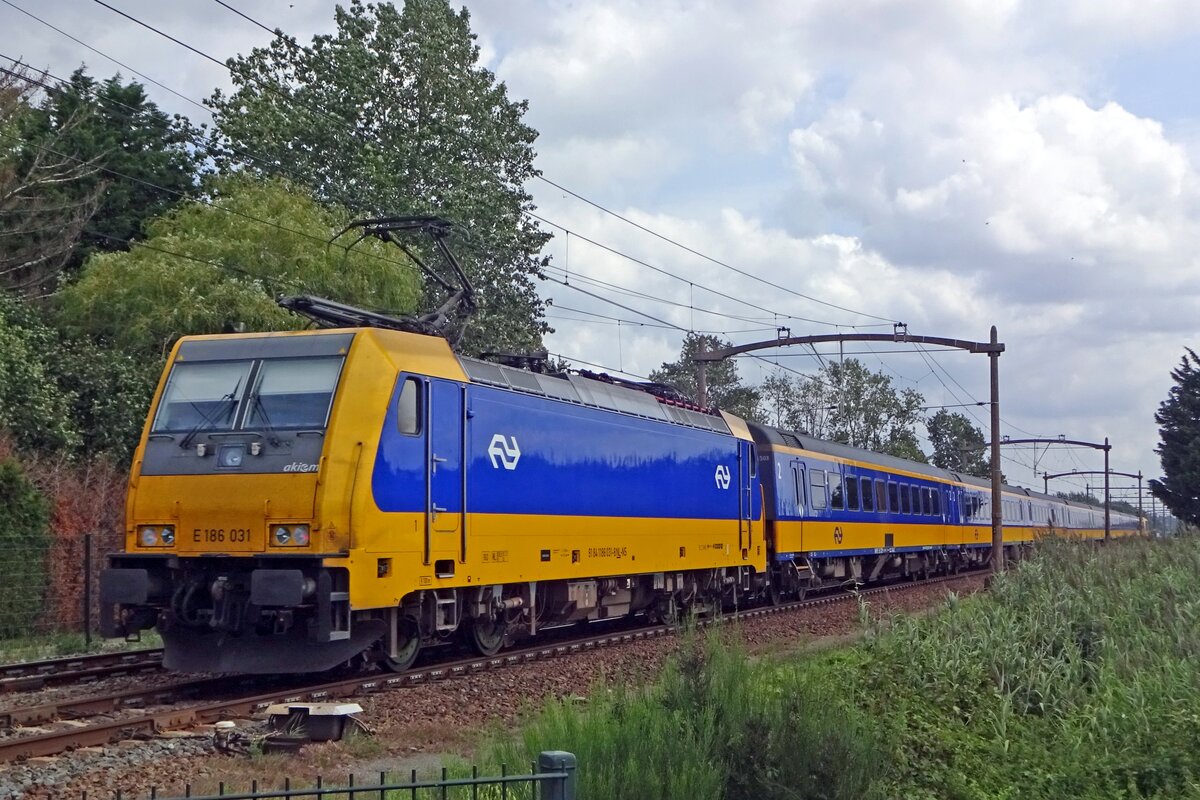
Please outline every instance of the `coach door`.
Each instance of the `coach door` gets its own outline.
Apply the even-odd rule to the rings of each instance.
[[[793,546],[798,550],[803,550],[803,522],[806,512],[806,495],[807,481],[804,463],[799,460],[792,460],[791,465],[792,480],[795,493],[795,514],[797,518],[794,524],[795,535],[789,538],[789,549]]]
[[[451,381],[430,380],[430,393],[427,450],[428,475],[426,563],[435,562],[438,574],[454,574],[454,560],[462,560],[465,545],[464,512],[464,489],[465,477],[463,451],[464,439],[464,387]]]

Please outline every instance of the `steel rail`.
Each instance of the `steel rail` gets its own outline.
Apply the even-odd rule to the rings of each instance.
[[[279,703],[322,702],[349,697],[361,697],[406,687],[437,682],[501,668],[549,660],[554,658],[669,635],[681,630],[679,626],[658,624],[629,630],[615,631],[554,644],[543,644],[490,657],[474,657],[412,669],[392,675],[361,676],[304,687],[285,688],[237,698],[148,713],[67,730],[0,739],[0,763],[40,756],[55,755],[78,747],[102,745],[124,738],[149,737],[160,731],[210,723],[232,716],[243,717],[263,712],[268,706]],[[893,583],[864,589],[853,589],[773,606],[754,607],[696,620],[698,625],[707,626],[734,619],[752,619],[844,602],[892,591],[905,591],[980,574],[979,569],[917,581]],[[120,698],[151,698],[165,703],[172,688],[201,691],[210,686],[227,688],[236,677],[206,679],[175,687],[120,693]],[[119,708],[111,703],[116,696],[79,701],[76,710],[89,703],[108,710]],[[0,714],[0,724],[10,715],[21,715],[21,708]]]
[[[0,665],[0,694],[7,692],[24,691],[81,680],[143,671],[160,669],[164,651],[160,648],[111,653],[94,654]]]

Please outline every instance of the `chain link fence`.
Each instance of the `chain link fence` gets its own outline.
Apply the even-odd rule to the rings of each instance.
[[[102,642],[93,634],[98,612],[98,576],[108,554],[121,548],[126,480],[125,472],[105,462],[83,464],[62,459],[19,458],[0,442],[0,663],[45,659],[98,649]]]

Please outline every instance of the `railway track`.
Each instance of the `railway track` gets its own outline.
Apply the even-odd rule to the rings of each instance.
[[[7,728],[66,719],[73,723],[66,729],[0,738],[0,763],[61,753],[78,747],[103,745],[121,739],[152,737],[157,732],[216,722],[222,719],[254,716],[275,703],[323,702],[352,697],[362,697],[416,685],[464,677],[480,672],[550,660],[567,655],[668,635],[678,631],[678,627],[658,624],[627,630],[611,631],[504,652],[493,657],[475,656],[411,669],[399,674],[373,674],[308,685],[287,685],[266,689],[260,685],[253,692],[207,701],[199,698],[208,692],[227,694],[251,681],[244,677],[215,677],[146,689],[136,689],[103,696],[0,711],[0,727]],[[924,587],[967,576],[962,574],[836,593],[780,604],[736,611],[717,618],[697,621],[703,626],[731,619],[751,619],[853,600],[886,592]],[[136,713],[94,723],[82,723],[82,718],[137,709]],[[191,705],[152,710],[154,706],[168,706],[188,701]]]
[[[122,652],[79,656],[9,664],[0,666],[0,694],[35,690],[50,686],[74,683],[121,675],[161,670],[163,649],[144,649]]]

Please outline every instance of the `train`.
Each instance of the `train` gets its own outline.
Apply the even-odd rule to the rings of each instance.
[[[124,547],[101,574],[102,632],[131,640],[150,628],[162,635],[165,667],[183,672],[304,673],[361,661],[400,672],[428,648],[463,642],[484,656],[553,628],[639,615],[664,621],[738,604],[780,602],[826,587],[953,571],[987,563],[991,549],[991,485],[973,477],[764,425],[694,403],[671,388],[585,372],[549,373],[457,355],[445,338],[383,327],[362,327],[182,337],[172,348],[135,454],[129,479]],[[1004,546],[1013,554],[1044,535],[1104,537],[1102,510],[1014,486],[1003,487]],[[1111,535],[1128,536],[1141,530],[1136,516],[1112,513]]]

